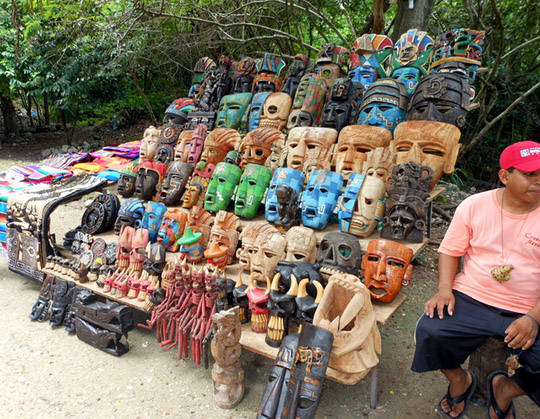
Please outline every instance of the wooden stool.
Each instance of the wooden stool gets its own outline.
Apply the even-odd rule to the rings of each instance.
[[[488,375],[493,371],[498,370],[506,371],[507,369],[505,362],[509,354],[508,347],[503,341],[492,338],[489,338],[483,345],[470,355],[469,360],[469,370],[477,377],[477,386],[474,394],[473,399],[477,404],[483,405],[487,405],[487,398],[486,383]]]

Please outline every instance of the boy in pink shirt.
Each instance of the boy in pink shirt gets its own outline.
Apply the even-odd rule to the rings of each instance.
[[[511,379],[503,371],[495,371],[488,378],[488,415],[492,418],[515,418],[513,398],[526,394],[540,406],[540,341],[537,337],[540,318],[540,144],[530,141],[514,143],[501,153],[499,178],[506,187],[471,196],[459,206],[439,250],[439,291],[425,305],[425,313],[418,322],[416,332],[417,345],[412,368],[416,373],[440,369],[449,380],[448,392],[440,402],[439,409],[443,416],[453,418],[464,416],[476,385],[476,379],[470,371],[461,368],[461,363],[489,337],[501,338],[518,357],[521,367]],[[464,257],[463,271],[456,275],[461,255]]]

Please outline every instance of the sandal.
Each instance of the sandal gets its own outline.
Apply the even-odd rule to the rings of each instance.
[[[451,419],[455,419],[463,417],[466,413],[468,409],[471,398],[476,388],[477,381],[475,375],[469,370],[465,370],[471,375],[472,381],[466,391],[462,394],[453,398],[451,397],[450,392],[450,386],[446,394],[440,401],[438,406],[439,412],[443,417]],[[453,417],[448,414],[453,410],[453,407],[462,402],[464,402],[464,407],[462,411],[457,417]],[[448,413],[443,410],[442,405],[442,401],[446,398],[450,410]]]
[[[494,396],[493,379],[498,375],[503,375],[508,378],[508,374],[503,371],[493,371],[487,378],[487,390],[488,394],[487,407],[487,415],[488,419],[491,419],[490,412],[490,408],[492,407],[498,419],[503,419],[507,418],[508,414],[511,412],[514,418],[517,418],[515,411],[515,407],[512,401],[510,405],[507,410],[503,412],[500,408]]]

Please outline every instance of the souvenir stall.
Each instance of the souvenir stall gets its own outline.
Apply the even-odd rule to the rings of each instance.
[[[9,269],[44,282],[30,318],[66,326],[82,340],[117,356],[126,353],[129,346],[120,340],[134,327],[129,310],[141,310],[149,315],[146,322],[137,326],[155,330],[159,348],[207,366],[210,351],[215,359],[212,376],[217,404],[230,409],[242,400],[245,376],[238,360],[242,348],[276,359],[257,414],[261,418],[314,416],[325,377],[344,384],[355,384],[372,370],[372,405],[376,404],[376,381],[382,341],[376,324],[383,324],[406,298],[399,290],[415,281],[411,262],[428,241],[431,202],[443,191],[437,184],[443,174],[453,172],[466,113],[474,106],[474,77],[479,70],[484,33],[467,29],[453,29],[434,39],[425,32],[411,29],[394,44],[384,35],[366,34],[356,40],[351,51],[334,44],[325,44],[314,59],[298,54],[287,67],[281,57],[269,53],[258,59],[202,58],[195,64],[193,84],[187,97],[175,100],[166,111],[162,127],[149,127],[144,134],[137,161],[125,164],[119,174],[117,189],[107,189],[89,202],[79,224],[59,243],[49,228],[49,216],[58,205],[107,186],[107,180],[86,173],[51,185],[36,185],[9,197],[7,216]],[[91,161],[81,168],[93,171]],[[109,302],[98,301],[96,296],[104,296]]]

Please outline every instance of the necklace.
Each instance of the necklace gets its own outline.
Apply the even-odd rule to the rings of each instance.
[[[506,259],[504,257],[504,237],[503,214],[503,207],[505,192],[503,189],[501,200],[501,257],[502,265],[491,270],[491,274],[494,279],[501,283],[510,280],[510,272],[514,269],[513,265],[508,265],[507,263],[516,243],[516,242],[522,231],[528,217],[531,211],[527,212],[526,216],[517,235],[516,235],[513,243],[507,254]]]

